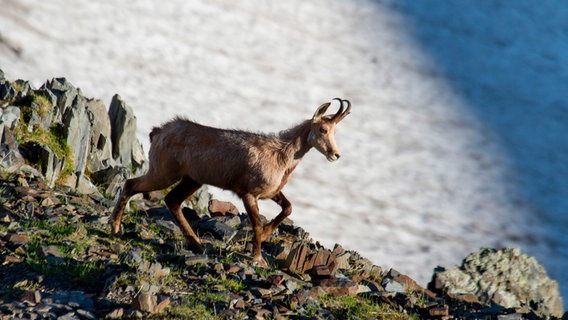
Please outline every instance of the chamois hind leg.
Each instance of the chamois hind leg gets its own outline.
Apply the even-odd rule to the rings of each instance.
[[[157,179],[150,172],[143,176],[127,180],[119,196],[110,219],[111,231],[111,236],[114,236],[120,232],[121,221],[123,216],[124,210],[130,198],[137,193],[149,192],[162,189],[171,185],[174,181],[169,181],[166,179],[161,178]]]
[[[261,252],[261,248],[263,228],[259,215],[258,202],[257,197],[251,194],[245,194],[241,196],[244,205],[252,224],[254,233],[253,240],[253,259],[260,265],[264,267],[268,267],[268,264],[262,256]]]
[[[283,220],[291,214],[292,210],[291,204],[288,200],[283,194],[284,193],[280,192],[271,199],[275,202],[281,207],[282,211],[270,222],[263,227],[260,239],[264,242],[274,231]]]
[[[202,186],[201,184],[187,176],[184,176],[178,184],[166,195],[165,200],[167,206],[174,217],[184,236],[190,245],[197,245],[198,248],[193,247],[192,251],[203,251],[202,243],[185,218],[181,210],[181,205],[185,199],[186,199]]]

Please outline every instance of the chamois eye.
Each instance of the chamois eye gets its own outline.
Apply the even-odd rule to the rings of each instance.
[[[328,130],[322,127],[320,127],[319,131],[323,134],[327,134]]]

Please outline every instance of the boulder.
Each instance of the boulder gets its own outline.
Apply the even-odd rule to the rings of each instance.
[[[91,127],[89,139],[89,150],[87,158],[87,170],[90,172],[95,172],[109,168],[111,166],[112,156],[111,127],[107,111],[105,105],[100,100],[90,99],[85,100],[85,107],[92,115],[90,122]]]
[[[91,178],[96,185],[98,185],[104,195],[108,197],[113,199],[117,197],[126,179],[130,176],[130,172],[127,168],[120,166],[110,166],[106,168],[92,173]]]
[[[64,165],[64,160],[59,158],[49,147],[38,143],[29,141],[21,145],[19,149],[23,157],[32,163],[37,164],[49,187],[53,187],[59,177]]]
[[[29,81],[19,79],[15,81],[14,81],[12,85],[13,87],[16,91],[17,92],[16,97],[19,98],[26,96],[31,89],[32,91],[32,87]]]
[[[18,107],[12,106],[8,106],[5,108],[0,108],[0,136],[2,136],[4,128],[7,128],[11,130],[14,130],[20,118],[20,110]]]
[[[235,205],[230,202],[226,201],[221,201],[214,199],[212,199],[209,203],[208,209],[212,217],[213,216],[239,215],[239,211],[238,209]]]
[[[209,234],[213,235],[216,239],[220,240],[226,243],[230,241],[238,232],[233,228],[215,218],[204,218],[199,220],[194,227],[200,234]]]
[[[78,178],[82,176],[86,167],[89,145],[89,141],[91,126],[91,122],[94,115],[86,109],[85,104],[86,99],[81,96],[77,95],[69,107],[66,108],[62,119],[64,127],[64,134],[67,144],[72,151],[74,169],[73,170],[73,174]]]
[[[24,164],[24,160],[19,153],[18,148],[18,144],[12,131],[16,126],[20,117],[20,112],[19,108],[13,106],[9,106],[5,108],[0,108],[0,168],[9,172],[15,172],[20,166]]]
[[[116,161],[124,166],[132,168],[133,174],[144,168],[146,161],[142,147],[136,136],[136,118],[132,110],[122,99],[119,95],[115,95],[112,99],[110,107],[108,112],[111,126],[112,156]]]
[[[79,89],[75,88],[66,78],[54,78],[43,85],[40,89],[47,89],[55,95],[57,100],[57,104],[53,114],[53,123],[63,123],[63,116],[67,110],[72,104],[75,99],[80,92]]]
[[[54,103],[56,100],[55,96],[47,89],[40,90],[32,90],[24,97],[18,100],[18,105],[20,106],[20,110],[23,115],[23,120],[27,127],[27,132],[32,132],[40,128],[44,130],[48,130],[51,127],[53,114],[55,110]]]
[[[12,173],[16,172],[25,164],[24,160],[19,151],[18,148],[19,147],[15,137],[10,129],[4,126],[0,138],[0,168],[8,173]]]
[[[208,207],[209,204],[212,199],[212,195],[209,191],[207,185],[203,185],[188,199],[191,205],[191,208],[196,211],[199,216],[201,217],[205,216],[209,216]]]
[[[0,85],[0,100],[5,101],[9,101],[13,100],[16,96],[17,93],[13,86],[7,81],[3,81]]]
[[[557,282],[548,277],[543,266],[538,263],[535,258],[522,254],[518,248],[507,248],[502,250],[490,249],[483,249],[467,256],[463,261],[461,266],[448,270],[441,268],[436,269],[429,287],[432,290],[456,295],[473,294],[480,302],[488,304],[493,303],[508,308],[517,308],[523,306],[528,306],[538,314],[543,314],[549,316],[561,317],[563,313],[563,305]]]

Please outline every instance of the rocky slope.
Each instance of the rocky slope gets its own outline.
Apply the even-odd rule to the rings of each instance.
[[[467,257],[461,266],[449,270],[437,269],[427,290],[410,278],[393,270],[384,270],[356,252],[345,250],[339,245],[329,249],[313,242],[303,229],[286,220],[262,247],[271,268],[264,269],[254,265],[249,256],[252,233],[248,218],[231,204],[213,200],[205,188],[187,201],[184,212],[194,228],[207,243],[205,254],[197,255],[187,250],[179,229],[162,203],[162,193],[156,192],[132,200],[124,222],[123,235],[114,239],[109,237],[108,222],[113,198],[124,179],[143,170],[146,162],[139,143],[134,136],[135,118],[131,111],[116,95],[108,111],[100,102],[86,98],[65,79],[52,79],[36,90],[24,81],[6,81],[0,71],[0,125],[2,177],[0,181],[0,314],[3,318],[26,318],[83,319],[137,317],[160,318],[210,318],[375,319],[410,318],[509,319],[562,317],[563,309],[556,282],[549,279],[541,264],[514,249],[484,249]]]

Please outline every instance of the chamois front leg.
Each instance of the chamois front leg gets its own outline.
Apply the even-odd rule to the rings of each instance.
[[[267,267],[268,265],[267,261],[262,257],[261,250],[262,237],[263,231],[263,227],[259,216],[258,201],[257,197],[249,193],[242,196],[244,206],[252,223],[252,225],[254,234],[253,239],[253,259],[262,266]]]
[[[284,193],[280,192],[271,199],[275,202],[280,206],[282,210],[271,222],[264,226],[261,237],[261,241],[265,241],[274,231],[283,220],[291,214],[292,208],[291,204],[288,200],[283,194]]]

